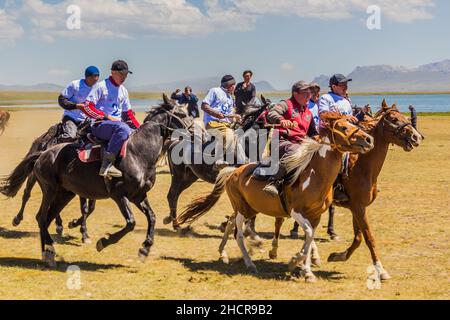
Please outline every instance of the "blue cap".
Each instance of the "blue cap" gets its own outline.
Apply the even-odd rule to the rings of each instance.
[[[85,73],[85,77],[93,76],[94,75],[98,75],[99,77],[100,73],[100,72],[98,68],[94,66],[88,66],[90,67],[86,68]]]

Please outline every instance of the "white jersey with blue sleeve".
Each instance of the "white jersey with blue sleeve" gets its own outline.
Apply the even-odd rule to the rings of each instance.
[[[202,102],[208,104],[211,108],[215,109],[220,112],[226,116],[233,114],[234,110],[234,100],[231,94],[230,94],[220,87],[217,88],[209,89],[209,91]],[[232,121],[228,118],[220,119],[220,120],[210,115],[205,112],[204,115],[204,124],[206,125],[208,122],[213,121],[227,122],[229,123]]]
[[[123,112],[128,112],[131,108],[131,104],[129,99],[129,95],[127,89],[123,85],[117,86],[109,78],[100,82],[99,82],[97,86],[93,89],[86,100],[94,104],[97,109],[108,115],[118,118],[120,118]]]
[[[77,104],[81,104],[85,102],[92,89],[92,88],[87,85],[84,79],[80,79],[82,80],[78,80],[72,81],[63,91],[62,89],[61,95],[70,101]],[[64,117],[68,117],[76,122],[83,122],[87,116],[80,110],[76,109],[74,110],[64,110]]]
[[[337,112],[343,115],[352,115],[353,111],[352,109],[351,102],[346,98],[335,94],[331,92],[323,95],[319,99],[318,104],[318,108],[319,114],[323,112],[328,111]]]
[[[313,116],[313,118],[317,131],[319,130],[319,121],[320,123],[318,104],[311,100],[308,103],[308,108],[311,112]]]

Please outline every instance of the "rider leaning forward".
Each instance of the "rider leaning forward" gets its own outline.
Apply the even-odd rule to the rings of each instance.
[[[308,104],[312,96],[312,92],[318,85],[308,83],[304,81],[299,81],[293,85],[291,98],[271,106],[267,118],[270,123],[280,125],[281,129],[277,129],[280,141],[279,146],[279,153],[280,159],[293,154],[300,147],[302,139],[306,136],[314,137],[318,135],[312,113],[308,108]],[[281,160],[278,173],[269,179],[270,183],[264,188],[264,191],[274,196],[278,196],[280,188],[282,187],[286,173],[287,173]]]

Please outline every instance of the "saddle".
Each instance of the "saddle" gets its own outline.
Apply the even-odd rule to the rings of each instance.
[[[82,144],[77,150],[78,157],[82,162],[87,163],[102,161],[104,152],[107,145],[109,141],[102,140],[97,138],[91,133],[87,133],[85,137],[82,140]],[[120,158],[125,158],[127,149],[128,139],[123,145],[120,154]]]
[[[266,158],[261,161],[254,170],[252,174],[252,177],[257,180],[262,181],[268,181],[269,179],[277,174],[277,172],[274,172],[269,169],[271,166],[271,160],[270,158]]]

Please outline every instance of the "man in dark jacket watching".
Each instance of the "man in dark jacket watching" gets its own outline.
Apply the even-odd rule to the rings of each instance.
[[[244,82],[238,83],[235,90],[236,109],[236,113],[240,115],[244,112],[245,105],[255,103],[256,97],[256,87],[251,81],[253,74],[251,70],[246,70],[243,74]]]
[[[198,105],[198,100],[197,96],[192,93],[192,87],[188,86],[184,88],[184,92],[183,92],[179,89],[172,93],[171,98],[171,99],[175,100],[180,104],[187,104],[188,106],[188,112],[190,116],[194,118],[198,118],[200,117]]]

